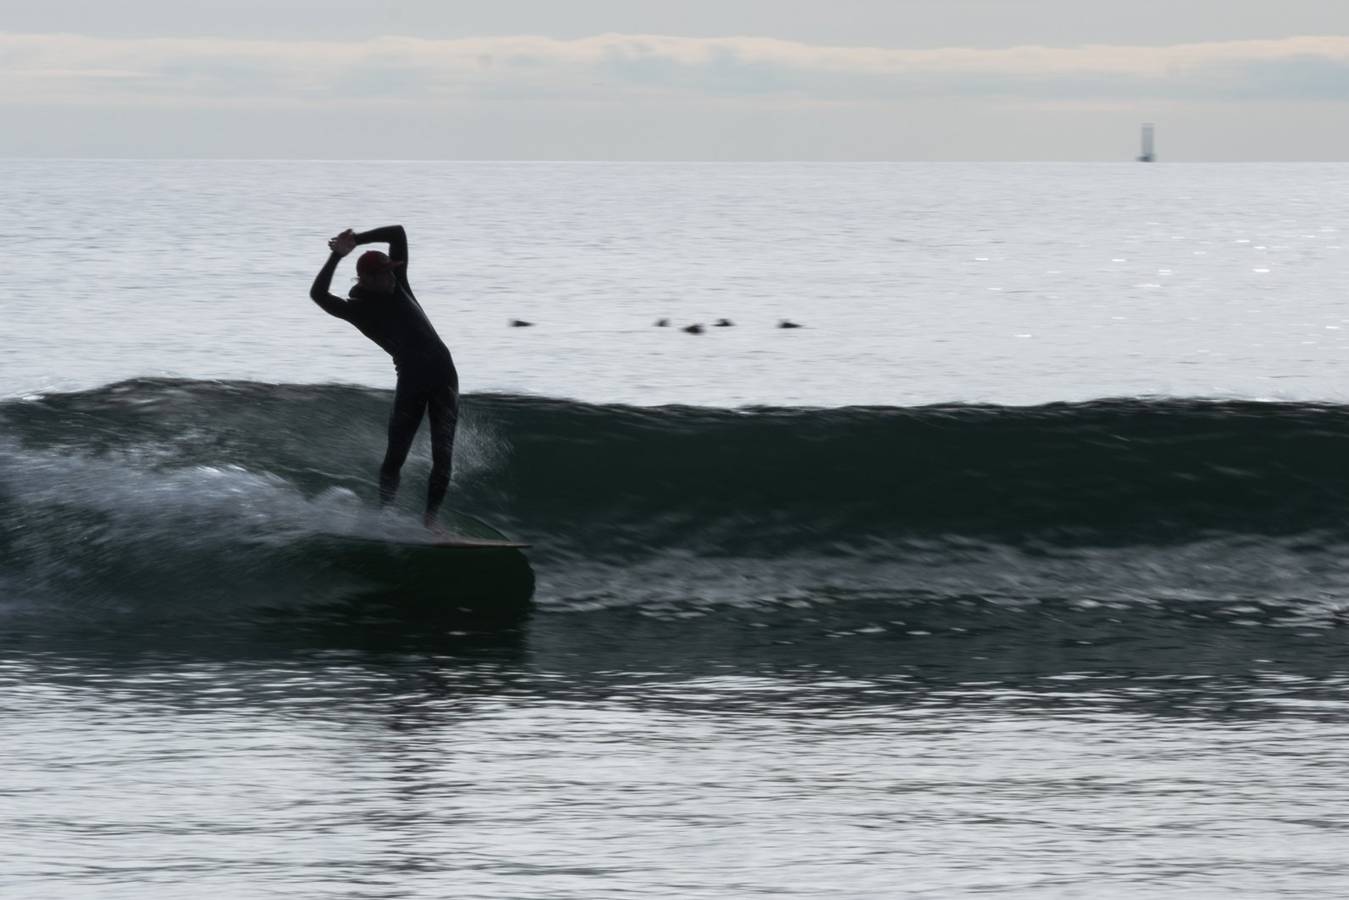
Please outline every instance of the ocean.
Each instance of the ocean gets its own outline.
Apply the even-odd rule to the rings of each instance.
[[[0,334],[0,897],[458,898],[1341,897],[1348,893],[1349,583],[1349,308],[1349,165],[696,164],[0,160],[6,293]],[[323,536],[372,528],[412,535],[430,461],[423,434],[406,468],[398,511],[373,513],[394,376],[386,355],[306,297],[333,233],[400,222],[409,230],[411,283],[456,358],[465,395],[449,506],[532,545],[534,612],[497,624],[371,610],[361,568]]]

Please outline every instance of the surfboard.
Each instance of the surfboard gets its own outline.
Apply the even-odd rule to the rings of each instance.
[[[336,540],[390,544],[409,547],[432,547],[447,550],[513,550],[528,549],[533,546],[528,543],[517,542],[506,539],[482,538],[467,536],[452,535],[441,537],[432,536],[427,540],[409,540],[387,537],[325,533],[324,536]]]
[[[459,512],[448,512],[443,514],[440,524],[441,531],[434,532],[408,527],[408,522],[387,531],[378,520],[369,520],[362,525],[354,523],[352,530],[333,531],[321,530],[315,535],[320,538],[335,541],[386,544],[418,548],[432,547],[449,550],[515,550],[530,549],[531,544],[514,540],[481,519]]]
[[[440,536],[405,531],[394,534],[321,532],[314,535],[331,565],[350,574],[352,586],[358,591],[363,602],[381,605],[388,610],[449,618],[509,619],[524,616],[532,605],[534,573],[523,551],[531,545],[515,541],[480,520],[461,514],[445,516],[450,535]]]

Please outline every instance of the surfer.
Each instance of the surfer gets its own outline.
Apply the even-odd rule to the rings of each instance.
[[[424,521],[427,528],[437,530],[436,518],[450,483],[453,445],[458,420],[458,378],[452,357],[413,294],[407,278],[408,246],[403,226],[393,225],[355,234],[350,228],[328,241],[330,256],[312,283],[310,298],[328,314],[346,320],[392,356],[397,373],[397,387],[389,425],[387,450],[378,476],[381,505],[392,503],[398,489],[400,473],[424,413],[429,415],[432,452],[432,463]],[[361,254],[356,263],[358,281],[345,300],[328,293],[338,262],[360,244],[388,243],[389,254],[374,249]]]

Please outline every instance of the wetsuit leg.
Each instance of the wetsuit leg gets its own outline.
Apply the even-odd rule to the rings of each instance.
[[[429,482],[426,514],[428,518],[434,517],[439,510],[446,494],[451,477],[454,441],[457,429],[458,413],[458,392],[454,385],[446,385],[435,389],[428,395],[428,405],[432,452],[432,469]]]
[[[387,451],[380,470],[380,494],[381,506],[392,502],[397,493],[401,470],[414,439],[427,404],[427,396],[423,390],[400,379],[397,386],[393,411],[389,422]]]

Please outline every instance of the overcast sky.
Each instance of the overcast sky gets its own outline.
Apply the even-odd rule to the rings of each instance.
[[[1129,159],[1143,121],[1157,122],[1160,154],[1171,160],[1349,159],[1349,2],[1345,0],[555,0],[365,0],[205,0],[50,0],[21,4],[0,17],[0,155],[516,159]]]

